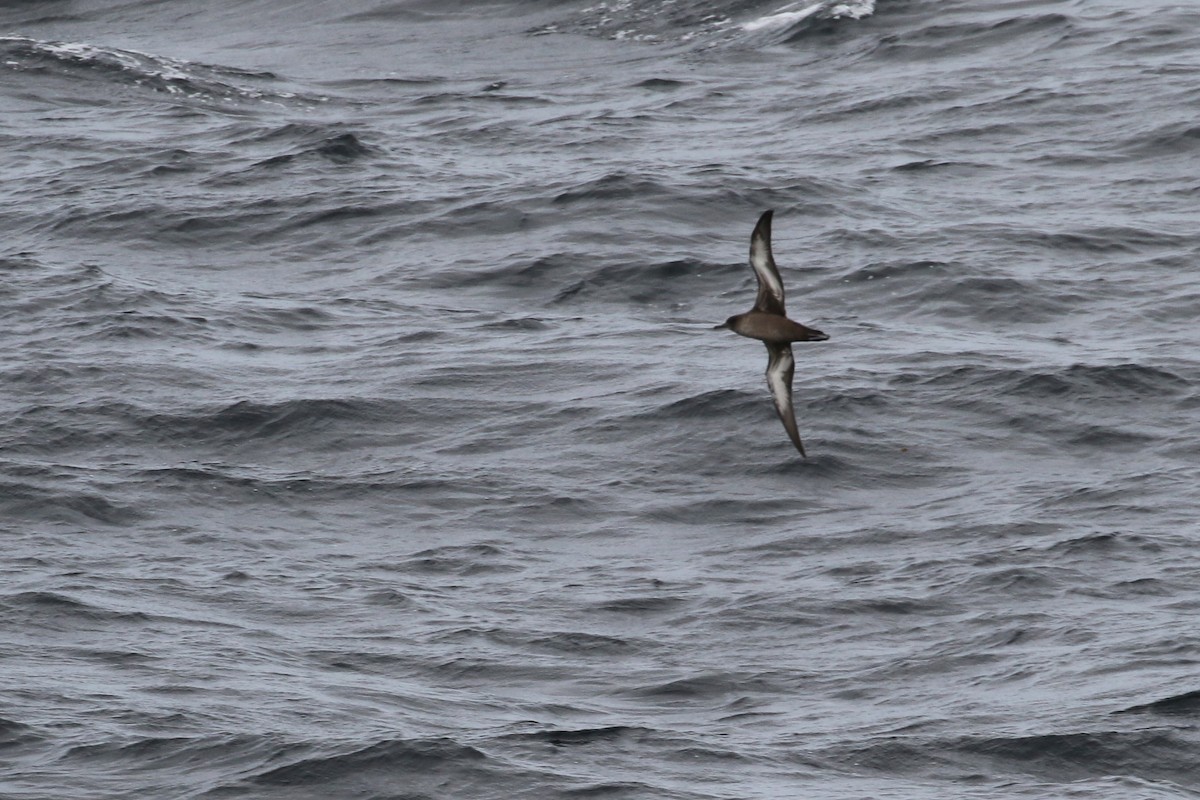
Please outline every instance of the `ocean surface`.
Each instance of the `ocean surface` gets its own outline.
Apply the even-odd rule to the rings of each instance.
[[[4,800],[390,800],[594,798],[598,800],[1200,798],[1200,6],[1193,3],[1074,1],[464,0],[30,0],[0,4],[0,798]],[[762,345],[711,327],[753,303],[749,230],[769,207],[791,316],[832,336],[796,347],[795,404],[808,459],[795,453],[769,402]]]

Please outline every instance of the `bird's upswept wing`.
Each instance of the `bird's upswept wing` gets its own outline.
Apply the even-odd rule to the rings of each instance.
[[[767,380],[774,402],[775,407],[783,425],[793,443],[802,456],[806,456],[795,422],[792,398],[792,386],[794,370],[794,359],[790,345],[766,343],[769,356],[769,361],[766,373]]]
[[[761,216],[752,234],[750,252],[750,263],[755,273],[758,283],[758,291],[753,310],[786,316],[783,283],[773,258],[771,244],[771,225],[773,210],[767,210]]]

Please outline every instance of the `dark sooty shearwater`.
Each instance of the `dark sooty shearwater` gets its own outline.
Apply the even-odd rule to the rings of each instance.
[[[783,284],[772,254],[771,243],[771,225],[773,210],[767,210],[760,218],[752,234],[750,253],[750,263],[758,282],[757,298],[751,311],[731,317],[715,329],[730,329],[740,335],[765,342],[769,356],[766,377],[779,416],[791,440],[802,456],[806,456],[795,422],[792,398],[792,385],[794,370],[794,359],[790,344],[796,341],[825,341],[830,337],[822,332],[794,322],[786,317]]]

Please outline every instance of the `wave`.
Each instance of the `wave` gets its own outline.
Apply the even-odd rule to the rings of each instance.
[[[351,299],[334,299],[325,307],[310,303],[290,303],[275,296],[245,295],[231,299],[203,291],[162,288],[140,280],[116,275],[88,262],[66,269],[53,268],[31,259],[0,259],[0,268],[6,279],[0,287],[0,321],[35,340],[84,337],[88,341],[133,339],[174,340],[192,345],[200,342],[225,347],[256,347],[245,342],[247,334],[307,333],[340,326],[344,322],[338,309],[365,304]],[[7,382],[26,383],[32,388],[51,377],[66,379],[76,374],[71,365],[45,360],[1,370]],[[399,313],[399,309],[374,300],[368,304],[385,313]]]
[[[0,481],[0,491],[4,496],[0,503],[5,516],[11,519],[78,524],[99,523],[116,526],[132,524],[147,517],[146,511],[128,503],[114,501],[95,491],[54,489],[10,481]]]
[[[977,365],[961,365],[940,370],[919,379],[924,385],[986,391],[990,394],[1033,399],[1045,399],[1065,397],[1079,399],[1134,400],[1147,397],[1177,396],[1188,390],[1192,384],[1188,378],[1166,368],[1133,363],[1107,364],[1077,364],[1046,370],[1006,368]],[[900,383],[910,382],[912,375],[895,379]]]
[[[422,427],[442,419],[440,412],[421,401],[356,398],[310,398],[270,402],[246,400],[168,411],[126,401],[100,400],[91,403],[31,405],[11,415],[4,429],[4,444],[8,452],[50,453],[60,448],[71,450],[92,447],[109,448],[127,443],[155,444],[174,448],[211,446],[221,449],[253,442],[282,444],[296,439],[316,448],[321,440],[336,448],[351,440],[369,438],[379,426],[409,429],[415,436]],[[13,494],[10,502],[21,496]]]
[[[795,41],[820,25],[843,19],[858,20],[872,15],[875,10],[875,0],[821,0],[817,3],[810,0],[800,0],[788,4],[760,17],[740,23],[740,28],[744,33],[742,41],[763,44]]]
[[[990,775],[1023,775],[1033,779],[1057,784],[1098,779],[1110,776],[1129,776],[1151,781],[1173,781],[1192,786],[1200,773],[1194,758],[1194,742],[1185,733],[1166,730],[1105,731],[1037,734],[1022,736],[970,736],[947,740],[900,736],[883,739],[865,747],[835,748],[824,753],[856,772],[863,769],[888,773],[932,776],[951,768],[965,774]]]
[[[6,624],[16,623],[33,628],[58,631],[67,630],[92,629],[97,626],[118,625],[140,626],[156,617],[140,611],[121,611],[108,609],[52,591],[27,591],[0,597],[0,607],[4,607]]]
[[[138,51],[79,42],[47,41],[18,36],[2,36],[0,40],[0,68],[31,76],[65,79],[77,84],[93,82],[142,89],[175,97],[208,100],[241,100],[285,102],[318,102],[321,98],[284,90],[279,76],[271,72],[185,61]]]
[[[483,543],[468,545],[439,547],[415,553],[408,559],[395,567],[396,571],[416,574],[469,576],[483,574],[518,572],[523,569],[511,556],[499,547]]]
[[[112,485],[88,486],[89,471],[85,468],[22,463],[6,460],[0,462],[0,510],[6,518],[16,520],[66,523],[87,526],[91,523],[111,525],[128,525],[142,520],[147,516],[142,509],[127,500],[116,500]],[[32,434],[28,449],[39,457],[47,451],[49,431]],[[5,450],[15,454],[23,443],[17,438],[5,439]]]
[[[824,25],[844,20],[858,20],[872,15],[876,7],[873,0],[799,0],[757,15],[742,3],[714,4],[705,0],[603,0],[570,18],[531,29],[533,34],[579,33],[611,39],[648,43],[676,43],[706,47],[722,44],[761,46],[795,40]]]
[[[1138,714],[1145,713],[1168,716],[1180,716],[1195,717],[1200,716],[1200,690],[1193,690],[1146,703],[1132,706],[1113,713],[1122,714]]]
[[[253,778],[254,783],[264,785],[290,786],[299,785],[310,786],[336,783],[346,779],[360,779],[367,773],[380,772],[394,776],[422,774],[428,778],[433,771],[464,768],[470,764],[480,764],[490,760],[482,751],[447,738],[436,739],[389,740],[346,753],[332,756],[307,758],[262,772]]]
[[[880,39],[874,54],[879,57],[906,60],[944,59],[948,56],[958,55],[974,58],[989,48],[1020,46],[1021,50],[1032,54],[1042,52],[1061,46],[1063,42],[1079,32],[1076,21],[1071,17],[1058,13],[1042,13],[1016,14],[997,20],[978,21],[969,12],[956,19],[951,15],[932,15],[929,22],[915,27],[902,36],[890,34]]]
[[[0,748],[5,749],[10,755],[16,755],[11,749],[34,744],[45,740],[29,726],[11,719],[0,717]]]
[[[290,122],[283,125],[264,129],[252,128],[241,134],[230,138],[228,145],[249,150],[261,150],[276,151],[271,156],[256,162],[254,166],[275,166],[310,157],[323,159],[336,164],[344,164],[366,157],[380,154],[380,149],[363,140],[368,136],[374,136],[361,131],[357,134],[336,123],[323,124]],[[276,153],[281,146],[291,148],[288,153]]]
[[[285,242],[294,247],[342,251],[353,226],[361,229],[363,236],[378,236],[379,218],[407,215],[420,204],[404,200],[379,203],[355,183],[346,183],[335,193],[309,191],[329,171],[359,172],[376,168],[382,154],[377,133],[360,125],[351,130],[339,123],[271,126],[240,122],[221,132],[220,157],[174,147],[145,146],[137,150],[103,148],[100,157],[69,171],[73,176],[106,183],[133,175],[158,183],[164,176],[202,188],[188,204],[173,204],[156,191],[126,194],[119,202],[81,202],[51,210],[32,220],[40,232],[52,237],[127,243],[132,240],[190,250],[200,245],[205,249],[259,247],[268,242]],[[254,190],[231,197],[228,190],[248,187]],[[303,237],[296,233],[310,228]]]

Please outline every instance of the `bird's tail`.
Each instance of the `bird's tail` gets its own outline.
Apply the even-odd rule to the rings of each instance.
[[[819,330],[807,327],[808,326],[798,325],[802,338],[795,339],[798,341],[824,341],[830,339],[829,335]]]

